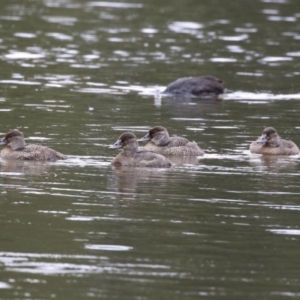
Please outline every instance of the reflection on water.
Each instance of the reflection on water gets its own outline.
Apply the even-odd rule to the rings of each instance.
[[[293,171],[295,169],[299,166],[299,159],[298,155],[286,157],[287,156],[263,155],[259,155],[251,154],[250,159],[249,161],[251,166],[258,168],[262,170],[270,171],[274,172],[282,170],[288,171],[289,170]]]
[[[112,167],[113,172],[113,176],[110,177],[108,181],[109,185],[109,189],[118,191],[122,193],[137,193],[140,185],[143,189],[145,193],[148,188],[151,194],[151,189],[155,189],[156,192],[165,188],[168,184],[168,173],[171,171],[164,169],[158,169],[154,170],[149,168],[118,167]],[[195,157],[189,157],[168,156],[168,157],[174,165],[171,167],[173,172],[184,172],[189,170],[191,171],[196,169],[199,170],[204,167],[196,168],[199,163],[199,158]],[[153,182],[148,186],[149,182]]]
[[[118,167],[112,167],[113,171],[111,176],[108,181],[109,186],[108,187],[109,190],[116,190],[122,193],[134,193],[138,192],[138,187],[142,185],[142,184],[147,186],[147,182],[152,181],[156,182],[154,186],[156,191],[162,188],[166,185],[167,177],[167,169],[161,169],[155,170],[147,168]],[[149,189],[153,187],[149,186]],[[157,185],[159,182],[159,186]],[[149,190],[150,193],[152,192]]]
[[[13,161],[15,160],[6,160],[2,159],[1,161],[0,159],[0,172],[3,173],[12,173],[21,174],[36,175],[40,175],[46,172],[49,172],[50,170],[51,165],[49,163],[45,162],[25,161],[19,160]],[[4,175],[8,175],[6,174],[1,174]]]
[[[184,157],[176,156],[168,156],[168,158],[173,164],[177,166],[188,165],[195,165],[199,163],[199,159],[197,157],[193,156],[182,156]]]

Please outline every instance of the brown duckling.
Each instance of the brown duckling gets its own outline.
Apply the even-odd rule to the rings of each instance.
[[[276,129],[272,127],[266,127],[263,131],[261,136],[255,141],[250,144],[250,152],[258,154],[282,155],[294,155],[299,154],[299,149],[295,143],[291,141],[282,139],[278,136]]]
[[[224,93],[223,81],[213,76],[201,76],[199,77],[188,77],[180,78],[173,82],[169,84],[163,92],[164,94],[185,95],[195,96],[202,97],[216,97],[220,94]]]
[[[0,145],[5,145],[5,146],[0,153],[0,157],[5,159],[22,160],[47,161],[51,161],[62,160],[67,159],[67,156],[50,148],[44,146],[32,144],[26,145],[23,133],[17,130],[14,130],[7,133],[0,141]]]
[[[191,156],[200,156],[204,155],[204,151],[194,142],[189,142],[186,138],[182,137],[169,137],[169,134],[166,128],[161,126],[157,126],[151,129],[150,129],[148,133],[137,141],[151,141],[144,146],[145,150],[152,151],[164,155]]]
[[[123,133],[113,145],[109,146],[109,149],[118,149],[122,148],[123,150],[113,159],[112,164],[115,165],[127,166],[140,167],[157,167],[164,168],[169,167],[173,164],[169,160],[162,155],[154,153],[150,151],[143,149],[139,149],[137,139],[135,135],[131,132]]]

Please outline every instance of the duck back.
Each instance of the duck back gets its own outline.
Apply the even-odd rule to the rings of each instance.
[[[299,154],[299,149],[295,143],[289,140],[280,139],[279,142],[279,146],[277,147],[271,147],[267,145],[264,145],[255,141],[250,144],[250,152],[257,154],[281,155],[295,155]]]
[[[59,152],[47,147],[39,145],[31,144],[25,146],[22,150],[13,150],[8,147],[3,148],[0,154],[1,159],[2,158],[8,159],[23,160],[46,161],[51,161],[62,160],[67,159],[67,156]]]
[[[180,137],[171,137],[169,140],[168,144],[164,146],[158,146],[151,142],[148,143],[143,147],[149,151],[150,151],[164,155],[189,156],[200,156],[204,155],[204,151],[194,142],[189,142],[186,138]]]
[[[223,82],[217,78],[213,76],[202,76],[198,77],[188,77],[180,78],[173,82],[169,84],[163,93],[166,94],[191,95],[198,96],[215,96],[224,93],[224,88],[222,84]]]
[[[159,167],[163,168],[172,166],[172,164],[167,158],[162,155],[155,153],[149,151],[144,149],[138,149],[136,153],[132,156],[128,156],[126,155],[122,152],[120,153],[113,159],[112,164],[115,165],[123,166],[142,167]]]

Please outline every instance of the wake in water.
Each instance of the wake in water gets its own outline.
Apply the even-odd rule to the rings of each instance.
[[[255,93],[239,91],[235,91],[237,92],[226,93],[221,96],[222,99],[227,100],[291,100],[300,99],[300,93],[296,94],[282,94],[276,95],[269,93]]]

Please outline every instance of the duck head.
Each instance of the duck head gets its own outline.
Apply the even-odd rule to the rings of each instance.
[[[9,147],[14,151],[21,150],[25,148],[25,142],[23,133],[17,130],[15,130],[8,132],[0,141],[0,145],[5,145]]]
[[[109,146],[109,149],[119,149],[121,148],[126,149],[132,147],[138,147],[137,139],[135,135],[134,134],[130,132],[125,132],[127,133],[123,133],[114,144]]]
[[[271,127],[266,127],[263,131],[261,136],[256,140],[257,143],[266,144],[279,145],[277,140],[278,140],[279,137],[275,128]]]
[[[137,140],[140,142],[148,141],[151,140],[155,145],[160,146],[165,146],[169,141],[169,136],[168,132],[166,128],[161,126],[156,126],[149,130],[149,132],[143,137]]]

